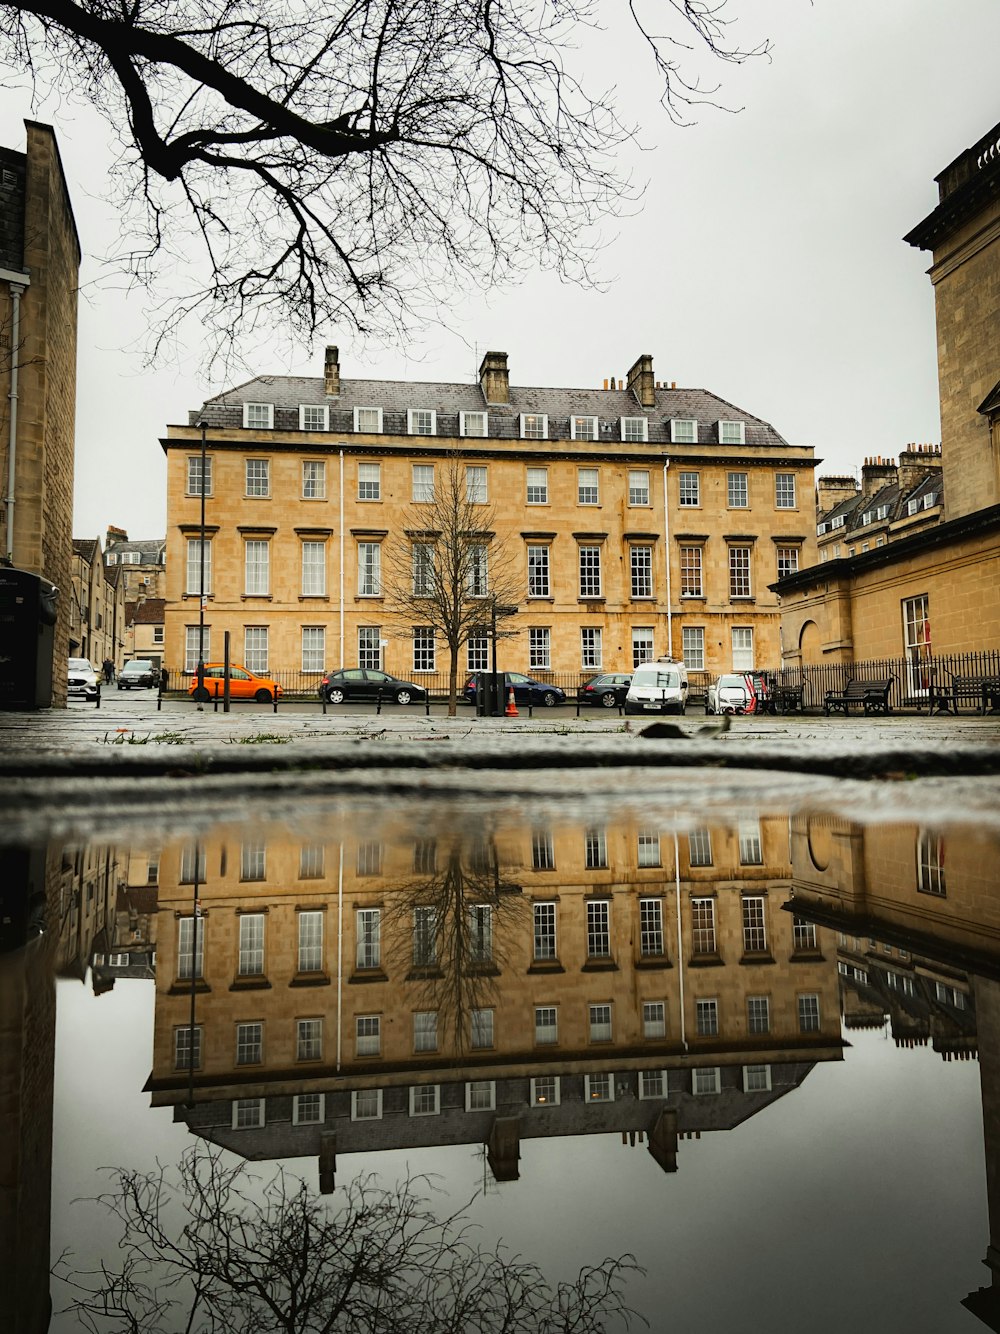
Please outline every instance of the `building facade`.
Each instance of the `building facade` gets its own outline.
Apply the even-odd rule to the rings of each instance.
[[[71,656],[86,658],[99,670],[106,659],[118,666],[122,664],[126,637],[126,608],[123,583],[116,569],[107,570],[102,559],[100,539],[73,539],[73,567],[70,599],[69,652]]]
[[[262,377],[208,401],[161,441],[169,462],[165,663],[171,670],[193,670],[198,660],[199,602],[204,585],[205,660],[221,660],[224,632],[230,632],[233,658],[253,670],[316,672],[340,664],[382,667],[402,675],[447,671],[443,646],[430,642],[420,626],[390,617],[385,587],[390,544],[435,542],[436,534],[419,531],[419,515],[450,467],[462,468],[467,498],[491,516],[481,586],[469,591],[489,602],[489,562],[501,558],[518,570],[517,613],[504,625],[503,667],[564,676],[630,668],[647,657],[683,656],[691,670],[710,673],[779,661],[777,600],[767,585],[815,559],[813,449],[789,445],[769,424],[702,389],[678,389],[654,380],[652,357],[639,357],[626,378],[598,390],[519,388],[510,383],[506,353],[487,353],[472,384],[418,383],[341,379],[338,349],[328,347],[323,378]],[[489,667],[486,636],[470,640],[458,671]],[[205,450],[205,551],[202,571],[201,478],[203,429]]]

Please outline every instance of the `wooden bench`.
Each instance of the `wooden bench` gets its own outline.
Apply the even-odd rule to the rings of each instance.
[[[783,714],[790,712],[801,711],[803,706],[803,685],[774,685],[771,689],[771,699],[772,711]]]
[[[989,708],[1000,708],[1000,676],[970,675],[954,675],[951,682],[950,701],[956,715],[962,702],[974,703],[980,713],[985,714]],[[941,698],[949,700],[949,695],[945,693]]]
[[[861,706],[866,714],[877,712],[890,712],[888,698],[893,682],[893,678],[866,681],[852,678],[847,683],[843,691],[827,691],[824,700],[824,713],[828,717],[832,709],[840,709],[847,716],[853,704]]]

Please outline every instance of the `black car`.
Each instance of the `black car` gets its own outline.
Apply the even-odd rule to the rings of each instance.
[[[355,668],[326,672],[321,679],[318,690],[320,697],[333,704],[364,701],[375,702],[381,694],[382,702],[394,702],[404,705],[414,702],[424,702],[428,691],[422,686],[397,678],[386,672],[372,669]]]
[[[151,660],[142,660],[136,659],[125,663],[118,674],[117,681],[118,690],[129,689],[136,687],[151,687],[157,683],[159,676],[159,670]]]
[[[541,682],[519,672],[508,672],[503,674],[505,679],[505,696],[509,695],[509,690],[513,688],[516,703],[550,707],[566,701],[565,691],[553,684]],[[473,676],[468,679],[463,693],[466,699],[474,704],[476,700],[477,678]]]
[[[582,705],[598,705],[608,708],[623,706],[631,680],[631,674],[621,673],[607,673],[595,677],[581,685],[577,691],[577,700]]]

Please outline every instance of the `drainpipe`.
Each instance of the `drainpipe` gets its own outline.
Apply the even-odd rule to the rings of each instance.
[[[16,273],[0,268],[0,279],[9,282],[12,304],[10,388],[8,396],[10,401],[7,494],[5,499],[7,532],[6,545],[6,560],[13,566],[17,419],[20,325],[20,299],[30,280],[28,273]]]
[[[342,667],[345,663],[345,636],[344,617],[345,613],[344,600],[344,557],[345,553],[344,532],[344,448],[339,450],[339,617],[340,651],[339,661]]]
[[[663,466],[663,493],[666,577],[668,650],[667,657],[673,660],[672,629],[672,601],[671,560],[669,518],[669,507],[667,487],[667,476],[670,460],[666,459]]]
[[[338,870],[338,883],[337,974],[336,1073],[340,1073],[342,1062],[343,985],[343,882],[344,854],[343,841],[339,845]]]
[[[680,1035],[683,1051],[687,1053],[688,1047],[686,1032],[684,974],[684,955],[682,929],[681,894],[681,885],[679,871],[679,840],[675,829],[673,836],[674,855],[677,945]],[[673,815],[676,821],[676,810]]]

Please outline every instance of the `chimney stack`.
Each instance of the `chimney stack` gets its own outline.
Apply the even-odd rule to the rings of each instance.
[[[866,498],[870,498],[880,489],[897,481],[898,474],[895,460],[878,456],[874,456],[865,459],[862,470],[861,491]]]
[[[929,444],[914,444],[910,443],[899,455],[899,484],[902,492],[908,492],[930,473],[941,474],[942,460],[940,447]]]
[[[116,526],[109,525],[106,534],[106,549],[109,550],[115,545],[120,542],[127,542],[128,538],[127,531]]]
[[[844,500],[852,498],[858,494],[858,487],[855,478],[849,475],[820,477],[817,482],[816,493],[816,505],[817,513],[821,515],[829,511]]]
[[[638,358],[628,372],[627,381],[628,389],[634,393],[638,401],[643,408],[653,408],[655,404],[655,384],[653,368],[653,359],[651,355],[645,354]]]
[[[487,404],[510,405],[509,377],[506,352],[487,351],[484,356],[479,371],[480,386]]]
[[[327,346],[325,353],[324,375],[325,387],[324,391],[326,396],[335,397],[340,395],[340,379],[339,350],[337,346]]]

